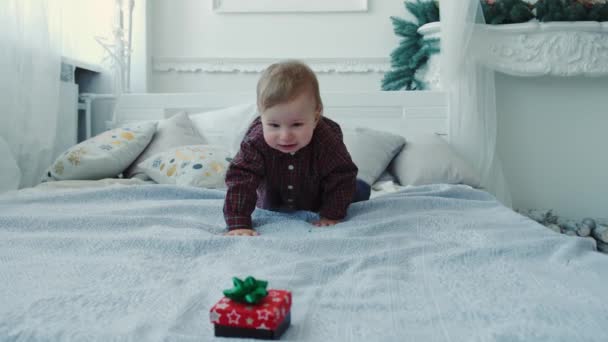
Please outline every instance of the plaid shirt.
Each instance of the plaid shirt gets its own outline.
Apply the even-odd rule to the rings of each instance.
[[[226,176],[227,193],[224,208],[224,214],[228,229],[252,228],[251,215],[256,205],[261,208],[275,210],[301,210],[318,211],[322,217],[339,220],[345,217],[347,209],[355,194],[357,169],[350,156],[343,142],[340,126],[332,120],[322,117],[315,128],[311,142],[305,147],[293,154],[280,152],[267,145],[264,139],[261,120],[257,118],[251,125],[241,144],[240,150],[232,161]]]

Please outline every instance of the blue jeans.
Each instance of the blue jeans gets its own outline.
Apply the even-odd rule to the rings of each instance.
[[[353,199],[353,203],[367,200],[370,198],[371,190],[371,186],[369,185],[365,182],[357,178],[356,183],[356,191]]]

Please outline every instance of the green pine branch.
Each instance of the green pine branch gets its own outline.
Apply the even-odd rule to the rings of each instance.
[[[535,18],[542,22],[559,21],[608,21],[608,3],[594,3],[589,0],[538,0],[532,4],[522,0],[480,0],[486,23],[496,25],[500,24],[523,23]]]
[[[439,49],[439,44],[437,39],[425,41],[422,36],[417,31],[420,26],[432,22],[437,22],[440,18],[439,7],[436,1],[426,0],[406,1],[404,3],[406,10],[412,14],[415,18],[416,22],[411,21],[396,17],[390,17],[393,25],[394,33],[401,38],[399,46],[391,52],[391,70],[385,74],[382,83],[382,90],[421,90],[426,87],[423,81],[419,80],[415,76],[417,70],[426,64],[432,54],[438,53]]]
[[[494,25],[526,22],[535,17],[532,12],[533,6],[522,0],[480,0],[486,23]]]
[[[536,12],[536,16],[539,21],[547,22],[554,21],[608,21],[608,3],[594,3],[583,0],[538,0],[534,5]]]

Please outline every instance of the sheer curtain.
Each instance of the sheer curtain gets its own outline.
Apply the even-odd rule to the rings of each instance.
[[[60,74],[60,33],[57,7],[51,5],[52,0],[1,0],[0,7],[0,140],[4,140],[21,170],[20,188],[37,184],[46,167],[50,166],[54,146],[59,106]],[[4,178],[3,183],[19,182],[13,174],[13,180]],[[9,177],[1,174],[0,177]]]
[[[484,23],[479,0],[441,1],[441,82],[449,97],[449,134],[450,142],[458,152],[470,161],[480,174],[483,188],[494,194],[505,206],[511,206],[511,196],[503,174],[501,163],[496,149],[497,135],[497,119],[495,93],[494,71],[486,68],[476,61],[476,51],[485,47],[474,42],[484,33],[483,26],[475,23]]]

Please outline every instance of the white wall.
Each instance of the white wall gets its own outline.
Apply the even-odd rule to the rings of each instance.
[[[515,77],[497,73],[496,80],[498,123],[498,149],[503,161],[506,177],[511,188],[514,208],[553,208],[556,214],[575,219],[586,217],[608,217],[608,77],[598,78],[570,77]]]
[[[169,1],[153,1],[150,11],[151,25],[150,30],[152,59],[173,58],[208,59],[219,61],[228,58],[250,58],[275,59],[290,58],[311,59],[330,58],[340,64],[340,60],[373,58],[384,59],[388,64],[390,52],[398,46],[398,37],[393,33],[390,16],[406,17],[406,11],[402,1],[369,0],[369,11],[360,13],[321,13],[297,14],[291,13],[267,14],[220,14],[213,12],[210,0],[191,0]],[[253,90],[259,74],[238,72],[228,73],[182,72],[153,70],[149,78],[149,91],[156,92],[222,90]],[[350,73],[331,73],[319,73],[321,87],[326,90],[342,90],[346,89],[369,90],[380,89],[381,72]]]

